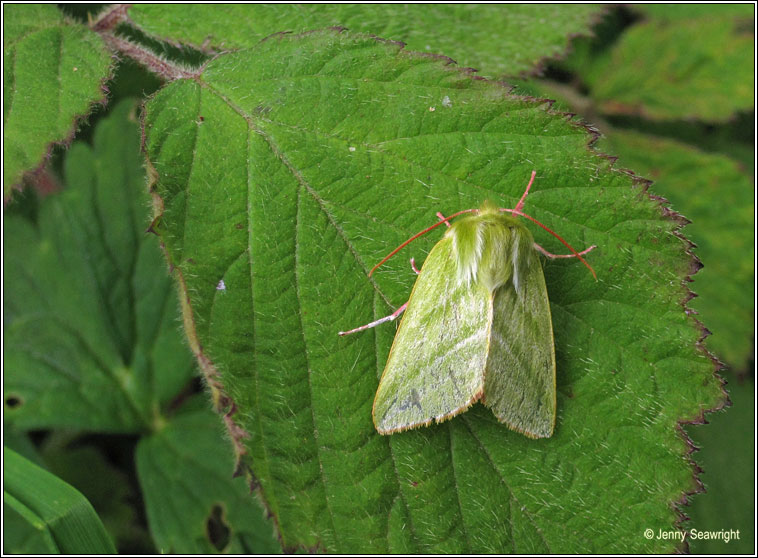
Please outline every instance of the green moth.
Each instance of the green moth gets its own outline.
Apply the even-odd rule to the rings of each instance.
[[[446,233],[430,252],[420,271],[411,263],[418,276],[408,302],[391,315],[340,335],[357,332],[404,315],[396,335],[374,400],[373,420],[379,434],[389,434],[452,418],[479,401],[491,409],[499,421],[530,438],[549,438],[554,430],[556,414],[556,365],[550,308],[539,252],[550,258],[577,257],[594,273],[582,256],[595,247],[578,252],[555,233],[521,210],[536,174],[532,171],[532,177],[515,209],[500,209],[486,202],[480,209],[463,210],[449,217],[438,214],[441,221],[410,238],[378,264],[371,272],[411,241],[445,222],[448,227]],[[572,251],[567,255],[551,254],[535,243],[531,233],[518,217],[528,218],[552,234]],[[450,219],[466,214],[451,225]]]

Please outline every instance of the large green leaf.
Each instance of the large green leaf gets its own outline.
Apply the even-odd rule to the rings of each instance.
[[[274,535],[274,522],[265,519],[261,505],[251,497],[249,487],[244,478],[232,478],[234,467],[234,455],[224,435],[221,421],[209,409],[200,409],[175,416],[165,428],[139,441],[136,458],[138,474],[143,491],[149,525],[157,547],[164,553],[201,553],[268,554],[281,552],[281,548]]]
[[[41,205],[37,226],[22,217],[6,217],[4,224],[4,373],[5,418],[21,428],[71,427],[91,431],[134,432],[151,425],[160,404],[171,400],[192,375],[192,358],[178,331],[175,297],[155,237],[145,233],[147,226],[145,211],[148,201],[139,151],[139,131],[134,119],[128,120],[134,102],[124,102],[98,126],[93,147],[77,142],[66,156],[65,192],[48,198]]]
[[[696,486],[686,444],[676,425],[722,402],[723,395],[711,361],[695,347],[701,333],[681,305],[687,294],[684,281],[694,264],[677,232],[680,222],[646,194],[642,185],[587,149],[588,132],[547,110],[548,103],[510,96],[500,84],[474,79],[441,59],[406,52],[395,43],[326,30],[299,36],[276,36],[249,50],[218,56],[193,79],[174,81],[147,103],[144,120],[145,146],[154,183],[158,230],[179,281],[188,335],[226,420],[241,459],[252,468],[286,547],[302,546],[340,552],[671,552],[676,542],[644,538],[644,528],[671,530],[680,516],[673,504]],[[337,332],[386,314],[404,302],[414,280],[406,256],[421,260],[436,238],[421,239],[370,279],[367,270],[400,241],[436,220],[435,215],[478,206],[486,197],[508,208],[515,205],[533,168],[539,172],[526,209],[577,247],[599,246],[591,255],[599,280],[571,259],[545,263],[545,276],[552,310],[558,371],[558,423],[553,437],[535,442],[501,426],[481,404],[444,424],[382,438],[371,424],[371,402],[395,329],[387,327],[340,339]],[[535,226],[535,239],[552,252],[562,251],[559,242]]]
[[[487,75],[515,75],[531,71],[544,59],[562,54],[570,36],[588,33],[592,21],[603,9],[597,5],[513,4],[506,5],[384,4],[226,5],[220,7],[200,4],[180,7],[156,4],[137,4],[129,9],[129,18],[146,32],[165,39],[221,50],[250,47],[271,34],[284,31],[299,32],[332,26],[345,26],[354,31],[360,31],[406,42],[409,49],[452,56],[462,65],[475,67]]]
[[[26,521],[29,527],[29,538],[21,541],[15,534],[12,538],[13,547],[4,546],[4,550],[15,552],[35,551],[48,553],[77,554],[115,554],[115,549],[96,513],[84,496],[68,484],[4,446],[3,459],[4,505]],[[11,520],[20,525],[18,517],[14,516]]]
[[[4,195],[8,196],[12,187],[20,184],[23,173],[40,166],[51,143],[66,140],[74,134],[76,118],[86,114],[94,102],[104,99],[105,93],[102,86],[107,77],[111,58],[102,40],[84,26],[66,20],[54,5],[33,5],[9,4],[3,6],[3,44],[4,80],[3,151]]]
[[[689,304],[700,313],[699,318],[712,333],[705,343],[719,358],[737,370],[744,370],[754,345],[754,242],[753,180],[743,173],[736,162],[724,156],[709,154],[675,141],[629,131],[614,130],[603,143],[603,149],[622,158],[619,163],[655,180],[654,190],[668,199],[674,208],[692,221],[686,228],[687,235],[697,246],[696,254],[705,266],[695,277],[691,289],[699,296]]]
[[[590,63],[581,76],[601,110],[610,114],[637,115],[656,120],[699,119],[711,122],[726,121],[738,111],[749,110],[754,107],[753,21],[748,18],[740,18],[727,11],[722,14],[714,13],[698,18],[676,19],[653,19],[630,27],[610,49],[605,51]]]

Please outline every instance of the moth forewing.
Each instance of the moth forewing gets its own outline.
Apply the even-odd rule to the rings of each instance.
[[[523,276],[519,278],[519,285],[509,284],[502,286],[493,293],[493,314],[489,348],[484,377],[483,403],[490,408],[499,420],[515,430],[533,438],[544,438],[552,436],[556,415],[556,369],[552,323],[549,302],[541,262],[530,244],[529,249],[520,253],[518,258],[524,258],[524,262],[515,262]],[[527,232],[529,242],[533,237]]]
[[[481,397],[483,390],[483,373],[486,359],[488,339],[487,315],[490,302],[487,290],[478,285],[459,281],[452,245],[452,239],[446,236],[430,252],[416,281],[404,315],[396,335],[374,400],[373,415],[376,428],[382,434],[388,434],[447,419],[465,410]]]

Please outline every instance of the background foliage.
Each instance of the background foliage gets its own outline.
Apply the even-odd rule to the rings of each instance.
[[[451,56],[482,75],[514,82],[521,93],[557,99],[606,134],[599,149],[621,157],[615,165],[656,180],[651,189],[693,222],[684,231],[705,266],[689,285],[699,296],[688,304],[713,333],[704,344],[724,362],[734,409],[687,430],[702,450],[694,455],[708,490],[684,509],[697,530],[741,529],[741,537],[727,546],[722,541],[691,541],[690,548],[698,552],[751,552],[753,539],[752,7],[653,7],[602,10],[592,6],[240,6],[211,10],[152,5],[109,13],[121,22],[116,37],[107,19],[91,19],[79,8],[4,6],[5,196],[24,170],[27,188],[15,193],[4,209],[5,444],[76,488],[91,502],[102,522],[91,522],[75,545],[98,541],[103,524],[121,552],[268,552],[301,545],[326,550],[673,551],[670,540],[646,543],[642,530],[650,525],[672,528],[677,515],[668,505],[695,487],[674,422],[718,405],[719,395],[710,364],[694,349],[699,333],[678,304],[685,295],[677,285],[691,271],[682,243],[668,233],[677,223],[638,193],[630,179],[587,151],[588,134],[538,103],[513,99],[496,83],[473,80],[445,60],[409,54],[411,50]],[[330,335],[401,304],[413,280],[401,258],[367,284],[364,269],[436,212],[477,205],[483,195],[513,206],[523,178],[537,166],[532,212],[576,245],[598,243],[595,264],[602,279],[593,285],[585,269],[564,262],[546,265],[561,373],[558,435],[539,448],[535,443],[506,433],[478,408],[451,423],[398,437],[378,438],[366,417],[392,330],[342,342]],[[145,106],[145,150],[155,199],[146,192],[135,100],[161,87],[141,66],[156,67],[158,59],[143,56],[143,44],[166,57],[170,67],[185,72],[225,49],[244,50],[219,56],[192,79],[168,84]],[[5,552],[41,552],[55,527],[18,512],[18,495],[5,500]],[[221,422],[198,392],[192,354],[183,341],[171,282],[156,239],[159,236],[178,280],[190,347],[197,355]],[[251,467],[278,529],[248,492],[249,478],[230,476]],[[52,142],[68,141],[78,119],[90,114],[75,143],[48,159]],[[249,199],[235,185],[247,176],[267,177]],[[278,31],[310,31],[336,25],[351,29],[260,40]],[[593,331],[611,331],[632,343],[621,353]],[[261,277],[260,305],[246,310],[251,277]],[[546,62],[569,46],[569,37],[594,30],[595,37],[571,41],[573,53],[559,62]],[[615,532],[600,519],[609,509],[633,509],[619,516]],[[355,32],[408,42],[406,49]],[[91,111],[106,96],[99,84],[108,81],[108,106]],[[329,301],[335,275],[343,292]],[[435,240],[415,248],[419,260]],[[650,361],[650,376],[634,374]],[[693,34],[709,38],[692,47]]]

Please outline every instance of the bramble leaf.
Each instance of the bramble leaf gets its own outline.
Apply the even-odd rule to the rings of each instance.
[[[100,37],[82,25],[67,20],[53,4],[9,4],[3,6],[4,111],[3,120],[4,197],[8,196],[12,187],[19,185],[24,172],[32,170],[41,165],[50,145],[70,138],[76,130],[76,119],[87,114],[92,104],[106,96],[102,86],[108,76],[111,57]]]
[[[206,408],[176,415],[164,429],[140,440],[136,455],[137,470],[144,496],[148,521],[157,547],[161,552],[206,554],[220,552],[236,554],[268,554],[282,552],[275,535],[272,521],[264,519],[264,512],[259,502],[251,499],[249,487],[244,478],[232,478],[234,457],[218,417]]]
[[[604,8],[596,5],[563,5],[515,4],[501,5],[429,4],[424,5],[382,4],[227,5],[215,6],[198,4],[185,6],[180,10],[173,6],[154,4],[137,4],[129,9],[129,16],[134,23],[149,34],[206,49],[225,50],[252,47],[269,35],[280,32],[300,32],[333,26],[344,26],[355,32],[366,32],[389,39],[404,41],[410,50],[432,53],[443,53],[456,59],[459,65],[477,67],[482,74],[491,76],[514,75],[532,71],[544,59],[561,55],[565,51],[568,37],[588,33],[591,23]]]
[[[715,3],[708,4],[704,3],[698,4],[654,4],[632,4],[630,8],[645,15],[649,18],[664,21],[677,21],[700,18],[721,17],[726,16],[745,19],[754,17],[754,6],[746,3],[741,4]]]
[[[754,107],[753,19],[745,14],[741,18],[723,10],[698,17],[653,19],[630,27],[610,49],[603,52],[582,69],[582,76],[599,108],[607,114],[640,116],[654,120],[699,119],[710,122],[722,122],[731,118],[739,111],[747,111]],[[688,11],[691,6],[670,6],[670,12]]]
[[[645,528],[671,530],[679,516],[673,504],[696,487],[686,442],[676,425],[724,402],[712,362],[695,347],[701,333],[682,305],[694,263],[677,231],[681,223],[647,195],[641,184],[586,148],[590,134],[538,101],[510,96],[501,84],[475,79],[443,60],[408,52],[395,43],[330,30],[298,36],[276,36],[250,49],[218,56],[193,78],[172,82],[147,103],[144,119],[145,145],[156,197],[157,227],[182,291],[188,336],[228,422],[240,458],[255,475],[287,549],[299,546],[336,552],[670,552],[678,548],[672,540],[645,539]],[[599,281],[573,260],[548,261],[544,267],[553,320],[558,374],[558,421],[554,436],[537,442],[506,429],[480,404],[447,423],[385,437],[375,433],[370,407],[395,329],[391,326],[340,339],[337,333],[389,313],[405,301],[415,278],[406,257],[420,262],[439,236],[420,239],[369,279],[367,271],[397,244],[436,220],[435,214],[479,206],[485,198],[513,208],[533,168],[539,174],[525,209],[576,247],[599,246],[589,257]],[[534,226],[535,240],[554,253],[563,251],[557,240]]]

